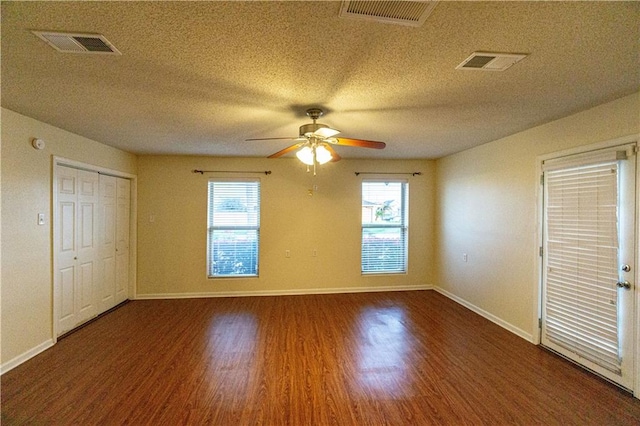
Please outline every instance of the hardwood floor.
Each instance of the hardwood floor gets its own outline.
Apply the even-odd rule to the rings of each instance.
[[[149,301],[132,301],[60,341],[57,345],[2,376],[2,424],[123,424],[308,425],[551,424],[574,425],[619,425],[640,423],[640,402],[614,386],[560,358],[525,341],[433,291]]]

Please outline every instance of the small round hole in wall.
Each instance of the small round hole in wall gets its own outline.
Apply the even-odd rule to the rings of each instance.
[[[34,148],[38,150],[41,150],[45,148],[45,141],[39,138],[33,138],[31,143]]]

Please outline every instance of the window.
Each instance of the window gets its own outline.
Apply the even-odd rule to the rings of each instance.
[[[408,231],[408,183],[404,181],[362,181],[362,273],[405,273],[407,269]]]
[[[244,181],[215,180],[209,182],[207,258],[207,269],[209,277],[227,277],[258,276],[259,233],[260,229],[260,182],[256,180]]]

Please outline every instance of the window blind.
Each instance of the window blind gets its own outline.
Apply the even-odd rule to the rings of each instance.
[[[239,276],[258,276],[258,268],[260,217],[260,181],[209,181],[208,224],[207,264],[208,277]]]
[[[614,159],[597,164],[559,168],[550,168],[545,172],[546,210],[546,275],[544,332],[549,340],[615,373],[620,371],[617,294],[618,266],[618,163]]]
[[[362,236],[361,267],[362,273],[404,273],[407,269],[408,234],[408,183],[404,181],[389,182],[369,181],[362,181]]]
[[[543,170],[547,171],[572,168],[614,162],[627,159],[629,155],[633,153],[633,146],[628,145],[626,146],[620,146],[593,151],[545,160],[543,163]]]

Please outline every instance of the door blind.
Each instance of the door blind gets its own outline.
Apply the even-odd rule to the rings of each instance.
[[[615,373],[620,371],[617,294],[618,266],[618,162],[607,161],[599,164],[592,164],[545,171],[546,199],[546,286],[545,333],[550,341]]]

